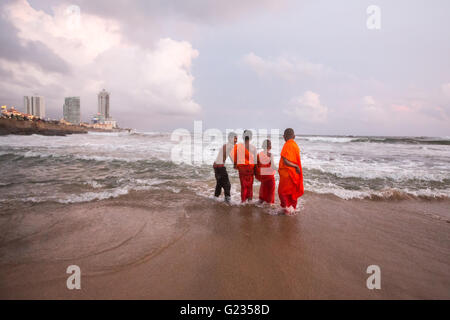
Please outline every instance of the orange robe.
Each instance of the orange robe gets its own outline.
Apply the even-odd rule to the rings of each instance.
[[[246,173],[250,174],[250,172],[253,174],[255,163],[253,154],[246,149],[244,144],[240,143],[234,145],[234,147],[231,154],[231,157],[236,165],[239,172]]]
[[[288,196],[295,201],[304,194],[303,177],[303,173],[301,165],[300,150],[297,144],[293,139],[289,139],[284,145],[280,155],[281,156],[279,164],[279,174],[280,178],[278,190],[279,195],[281,200],[282,196]],[[292,162],[296,164],[300,167],[300,175],[296,172],[295,168],[287,166],[283,161],[283,157]]]

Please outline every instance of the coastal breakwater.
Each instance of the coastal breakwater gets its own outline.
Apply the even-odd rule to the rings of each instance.
[[[0,135],[16,134],[21,135],[41,134],[42,135],[58,135],[60,136],[68,134],[83,133],[88,133],[87,129],[80,126],[62,124],[60,123],[54,123],[45,121],[28,121],[13,119],[2,118],[0,121]]]
[[[70,134],[78,134],[87,133],[88,131],[105,132],[115,132],[116,130],[120,131],[120,129],[114,129],[110,130],[93,128],[88,128],[76,125],[71,125],[57,122],[41,121],[29,121],[16,119],[6,118],[0,118],[0,135],[16,134],[17,135],[30,135],[35,134],[55,136],[62,136]]]

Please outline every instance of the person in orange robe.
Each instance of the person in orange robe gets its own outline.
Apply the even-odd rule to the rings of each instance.
[[[274,204],[275,192],[275,176],[276,168],[274,167],[274,163],[273,156],[271,152],[271,140],[265,140],[262,146],[263,150],[257,156],[257,164],[256,177],[261,183],[259,194],[259,202],[261,203],[266,202],[270,204]]]
[[[303,175],[300,156],[300,150],[295,140],[295,134],[293,128],[287,128],[284,133],[284,137],[285,143],[280,154],[279,171],[280,180],[279,183],[278,192],[281,204],[285,214],[290,215],[295,211],[298,198],[304,194],[303,179]]]
[[[251,131],[245,129],[243,136],[245,144],[239,143],[235,145],[233,151],[232,158],[234,162],[234,168],[238,170],[241,187],[241,203],[252,200],[253,196],[253,190],[255,159],[256,148],[250,144],[251,136],[252,136]]]

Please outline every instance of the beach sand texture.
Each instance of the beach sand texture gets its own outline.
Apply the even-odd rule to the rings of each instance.
[[[302,199],[302,210],[294,217],[271,215],[258,206],[232,206],[188,192],[175,198],[171,193],[156,191],[134,191],[118,198],[77,204],[42,203],[25,206],[19,210],[13,207],[4,209],[0,216],[0,299],[343,299],[450,299],[450,219],[448,215],[449,201],[408,200],[404,201],[343,200],[335,196],[307,193]],[[81,268],[81,290],[68,290],[66,268],[73,263]],[[368,290],[366,267],[377,264],[381,269],[381,290]]]

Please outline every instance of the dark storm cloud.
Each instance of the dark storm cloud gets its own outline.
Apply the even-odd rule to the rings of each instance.
[[[138,43],[145,47],[149,47],[161,37],[170,36],[175,32],[180,39],[189,40],[192,31],[204,25],[214,25],[232,22],[249,14],[254,15],[259,12],[271,10],[285,6],[286,0],[217,0],[213,1],[207,0],[137,0],[133,1],[125,0],[116,0],[112,1],[106,0],[72,0],[66,4],[79,6],[82,14],[90,14],[118,21],[121,25],[122,32],[126,37],[126,41]],[[52,8],[62,4],[59,0],[29,0],[30,5],[34,8],[52,15]]]
[[[18,31],[10,22],[6,20],[4,16],[0,14],[0,58],[15,62],[27,62],[38,66],[47,71],[52,72],[63,73],[65,74],[70,72],[69,66],[61,58],[56,55],[47,47],[42,43],[38,41],[28,41],[24,43],[21,43],[18,36]]]
[[[255,11],[281,7],[285,1],[281,0],[249,0],[245,1],[237,0],[220,0],[216,1],[202,0],[193,0],[187,1],[183,0],[155,1],[141,0],[133,1],[117,0],[113,2],[105,0],[99,0],[95,1],[87,0],[79,0],[74,3],[80,6],[82,10],[94,13],[101,16],[111,16],[128,20],[132,22],[129,18],[146,17],[147,22],[157,18],[172,16],[178,16],[190,21],[197,22],[212,23],[221,22],[238,17],[248,12],[256,13]]]

